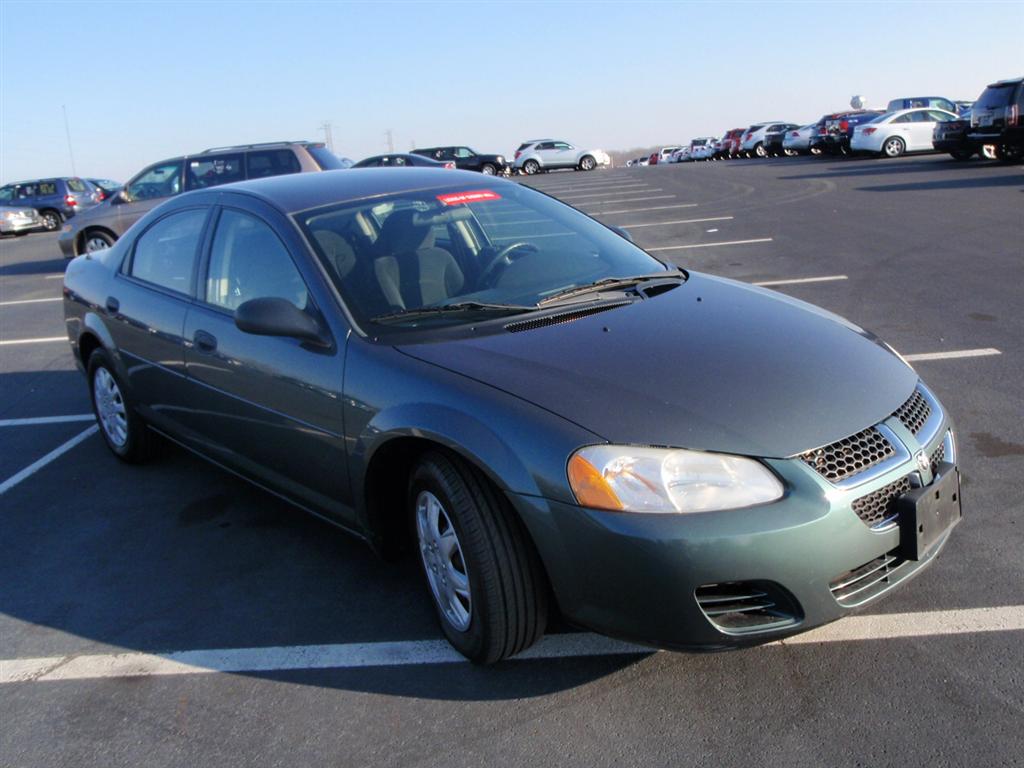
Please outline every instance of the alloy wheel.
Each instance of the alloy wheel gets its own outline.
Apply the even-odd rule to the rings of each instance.
[[[421,491],[416,500],[416,523],[421,556],[428,582],[437,605],[447,621],[456,629],[463,632],[469,628],[472,615],[472,600],[468,572],[459,539],[449,516],[439,499],[429,491]]]
[[[91,253],[109,248],[110,244],[106,238],[98,235],[93,235],[86,240],[85,247],[86,253]]]
[[[883,150],[887,157],[897,157],[902,154],[904,150],[904,146],[901,140],[895,136],[885,141]]]
[[[123,448],[128,440],[128,428],[127,413],[123,397],[115,379],[105,367],[98,367],[95,372],[93,380],[93,396],[98,418],[106,436],[111,443],[118,448]]]

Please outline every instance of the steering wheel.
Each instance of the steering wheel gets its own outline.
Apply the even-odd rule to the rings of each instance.
[[[494,256],[483,269],[478,279],[478,284],[482,286],[488,285],[491,279],[513,263],[512,253],[517,250],[523,250],[523,256],[527,253],[536,253],[538,249],[534,244],[523,241],[518,241],[505,246],[498,250]]]

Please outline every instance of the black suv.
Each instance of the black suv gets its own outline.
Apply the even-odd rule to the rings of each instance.
[[[412,152],[441,162],[454,161],[456,169],[476,171],[488,175],[509,175],[510,167],[502,155],[486,154],[481,154],[465,146],[446,146],[430,148],[416,149]]]
[[[200,153],[163,161],[149,166],[126,183],[123,188],[86,214],[65,225],[58,241],[62,252],[68,258],[109,247],[139,218],[166,199],[185,191],[212,187],[237,181],[295,173],[342,169],[348,166],[321,143],[297,142],[275,142],[208,149]]]
[[[986,144],[995,145],[997,158],[1005,162],[1018,162],[1024,155],[1024,77],[999,81],[988,86],[972,107],[970,127],[967,134],[967,143],[977,152]]]
[[[98,193],[98,189],[86,180],[75,177],[58,177],[14,183],[0,188],[0,204],[34,208],[38,211],[43,227],[48,231],[55,231],[61,227],[62,222],[95,205],[101,199]]]

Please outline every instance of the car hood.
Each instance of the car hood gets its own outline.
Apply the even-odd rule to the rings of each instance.
[[[400,346],[401,352],[495,387],[557,414],[614,443],[680,447],[776,458],[787,457],[842,439],[890,416],[911,394],[918,380],[915,372],[873,336],[833,314],[783,295],[729,280],[693,273],[685,284],[663,294],[569,322],[523,331]]]

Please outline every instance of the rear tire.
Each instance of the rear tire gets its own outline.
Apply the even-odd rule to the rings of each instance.
[[[523,171],[528,175],[534,175],[538,173],[540,169],[539,163],[535,160],[527,160],[523,165]]]
[[[454,456],[431,451],[422,457],[410,478],[408,503],[414,520],[421,560],[443,633],[456,650],[477,664],[490,664],[515,655],[541,638],[547,622],[547,588],[540,562],[522,524],[500,493],[479,473]]]
[[[758,142],[754,147],[753,151],[753,155],[759,158],[764,158],[768,156],[768,153],[762,142]]]
[[[139,463],[145,461],[151,453],[152,436],[141,417],[137,415],[133,404],[127,395],[123,384],[115,372],[111,359],[104,349],[96,349],[88,358],[87,367],[92,407],[104,441],[117,458],[127,463]]]
[[[56,231],[60,229],[63,221],[63,217],[58,211],[50,209],[45,209],[40,212],[40,218],[43,226],[46,231],[51,232]]]
[[[882,149],[882,154],[886,157],[891,158],[895,158],[903,155],[906,150],[906,144],[899,136],[891,136],[885,140]]]
[[[995,158],[1002,163],[1012,163],[1019,162],[1024,156],[1024,151],[1019,147],[1009,147],[1004,144],[996,145],[995,152]]]
[[[956,150],[949,153],[951,157],[955,160],[960,161],[965,161],[971,159],[975,154],[975,152],[970,150]]]

